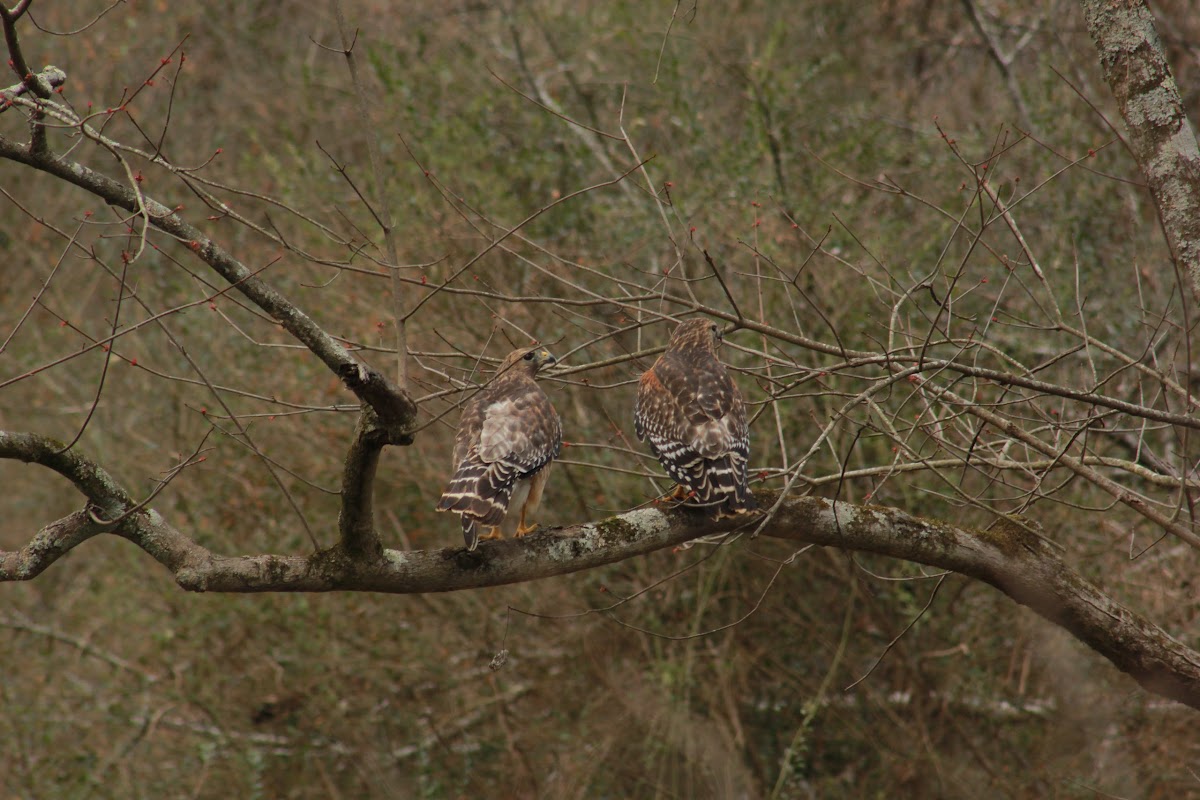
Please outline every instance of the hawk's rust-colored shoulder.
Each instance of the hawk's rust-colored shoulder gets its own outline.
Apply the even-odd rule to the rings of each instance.
[[[649,433],[661,434],[663,427],[675,416],[675,410],[669,407],[672,402],[670,394],[663,385],[656,372],[659,361],[643,374],[639,381],[637,400],[635,411],[635,432],[639,440],[645,440]]]

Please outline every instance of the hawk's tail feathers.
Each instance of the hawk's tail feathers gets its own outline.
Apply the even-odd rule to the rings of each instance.
[[[736,453],[730,453],[715,459],[698,459],[683,466],[685,481],[679,481],[695,494],[695,502],[716,518],[747,513],[756,509],[757,504],[746,484],[746,461]]]
[[[437,507],[437,511],[451,511],[461,515],[464,538],[468,550],[474,550],[478,542],[479,526],[495,527],[502,522],[507,512],[516,474],[500,462],[485,464],[481,462],[469,462],[461,465],[443,493]]]
[[[749,513],[758,509],[758,505],[756,500],[746,487],[742,485],[737,496],[728,498],[724,506],[718,506],[718,517],[725,516],[732,516]]]
[[[465,545],[468,551],[472,551],[476,549],[479,535],[477,519],[466,514],[462,514],[461,519]]]

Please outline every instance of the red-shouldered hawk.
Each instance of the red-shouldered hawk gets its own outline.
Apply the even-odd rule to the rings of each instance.
[[[456,436],[453,456],[455,471],[436,509],[460,514],[466,548],[473,551],[479,542],[479,526],[490,528],[481,538],[503,538],[504,531],[521,537],[536,529],[537,523],[527,524],[527,517],[536,512],[552,463],[560,452],[562,441],[560,419],[548,397],[534,380],[540,368],[557,362],[545,348],[521,348],[507,355],[493,380],[464,406]],[[508,514],[510,505],[521,512]]]
[[[723,364],[716,358],[716,348],[721,340],[720,328],[701,317],[682,322],[674,331],[667,349],[640,379],[635,416],[635,428],[639,440],[648,440],[661,465],[680,486],[675,495],[678,500],[688,496],[716,517],[745,513],[758,507],[748,490],[746,473],[749,453],[749,433],[744,405],[740,393]]]

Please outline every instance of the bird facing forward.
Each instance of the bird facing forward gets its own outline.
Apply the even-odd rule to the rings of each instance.
[[[505,532],[521,537],[535,530],[538,524],[526,521],[537,510],[552,462],[559,454],[562,442],[560,419],[551,402],[534,378],[542,367],[556,363],[555,357],[541,347],[516,349],[504,359],[495,377],[464,406],[455,439],[453,457],[455,471],[437,506],[437,511],[451,511],[460,515],[466,549],[474,551],[480,538],[502,538]],[[481,537],[480,527],[488,529]]]
[[[680,485],[672,497],[676,499],[689,498],[716,518],[750,512],[758,506],[747,488],[749,433],[744,405],[739,390],[715,352],[722,339],[719,327],[700,317],[682,322],[674,331],[666,350],[640,379],[635,412],[635,429],[639,440],[647,440],[668,475]]]

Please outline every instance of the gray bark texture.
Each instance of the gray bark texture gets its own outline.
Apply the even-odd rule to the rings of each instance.
[[[1200,303],[1200,149],[1193,129],[1185,113],[1180,92],[1170,70],[1154,24],[1154,18],[1145,0],[1080,0],[1087,26],[1097,49],[1104,75],[1116,100],[1127,129],[1129,146],[1147,181],[1169,246],[1188,281],[1194,297]]]
[[[202,592],[279,592],[366,591],[396,593],[445,592],[523,582],[573,573],[685,543],[705,535],[734,531],[889,556],[957,572],[987,583],[1066,630],[1151,691],[1200,710],[1200,655],[1137,613],[1117,603],[1073,570],[1044,540],[1021,524],[1002,525],[986,532],[921,518],[894,508],[856,505],[812,497],[782,498],[778,492],[758,491],[755,498],[767,514],[715,522],[688,510],[639,509],[601,521],[546,530],[521,540],[487,542],[471,553],[462,548],[404,552],[385,548],[378,557],[365,556],[342,543],[308,556],[271,555],[221,556],[202,547],[151,509],[134,505],[130,495],[101,467],[74,450],[62,454],[60,442],[38,435],[0,431],[0,457],[40,464],[70,480],[87,499],[87,508],[48,525],[20,550],[0,553],[0,581],[32,579],[65,553],[93,536],[108,533],[130,540],[169,570],[183,589]]]

